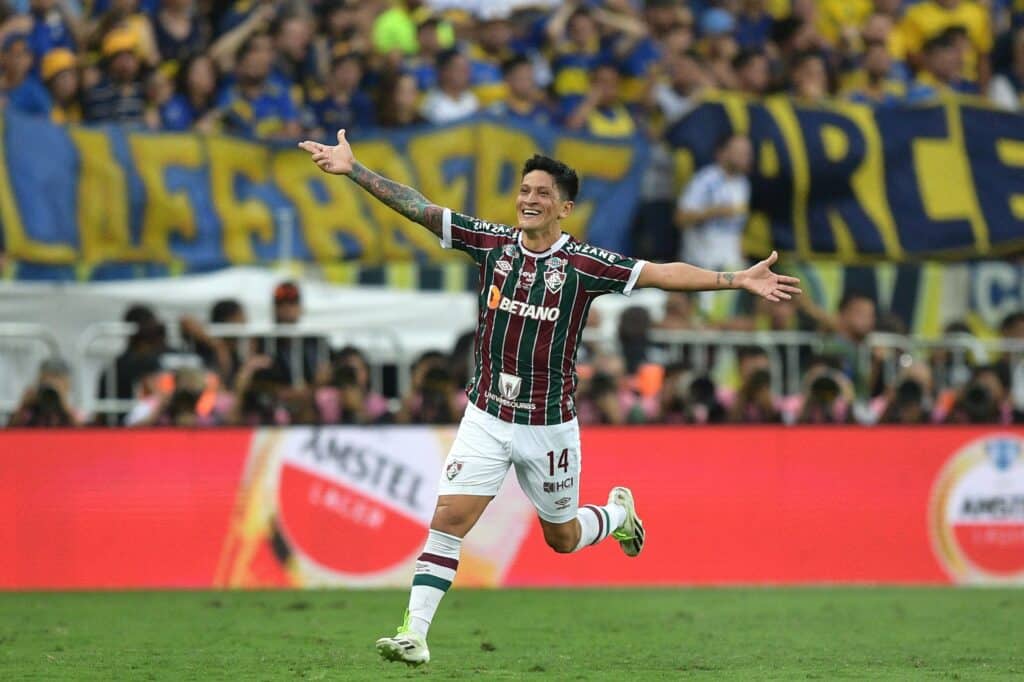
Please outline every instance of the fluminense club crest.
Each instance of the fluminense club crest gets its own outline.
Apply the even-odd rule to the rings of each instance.
[[[551,257],[548,261],[543,275],[546,288],[552,293],[558,293],[564,284],[566,279],[565,269],[566,261],[557,257]]]

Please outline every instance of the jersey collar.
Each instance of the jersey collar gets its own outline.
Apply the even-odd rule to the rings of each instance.
[[[563,232],[557,241],[544,252],[535,252],[530,250],[523,245],[523,234],[521,230],[516,238],[521,251],[524,255],[539,259],[547,257],[555,253],[565,246],[569,240],[571,236],[567,233]]]

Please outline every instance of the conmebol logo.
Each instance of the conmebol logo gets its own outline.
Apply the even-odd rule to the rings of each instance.
[[[933,541],[939,560],[956,581],[969,583],[1024,583],[1024,440],[1014,435],[994,435],[970,443],[957,452],[946,464],[934,485],[929,514]]]

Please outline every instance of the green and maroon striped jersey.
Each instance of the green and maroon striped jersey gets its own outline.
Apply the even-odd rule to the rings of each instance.
[[[604,293],[630,294],[645,263],[583,243],[564,233],[545,253],[533,253],[522,246],[520,230],[510,226],[491,223],[444,209],[442,247],[463,250],[474,258],[480,269],[480,309],[475,338],[475,374],[466,390],[471,403],[504,421],[533,425],[552,425],[575,418],[574,394],[577,386],[576,357],[591,302]]]

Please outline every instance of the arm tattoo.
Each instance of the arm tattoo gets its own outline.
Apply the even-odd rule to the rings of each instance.
[[[731,272],[718,272],[716,278],[716,285],[721,285],[724,278],[727,289],[728,288],[732,288],[735,277],[735,273]]]
[[[427,200],[421,193],[409,187],[383,177],[356,162],[348,175],[353,181],[383,203],[405,217],[426,227],[440,237],[442,232],[443,209]]]

